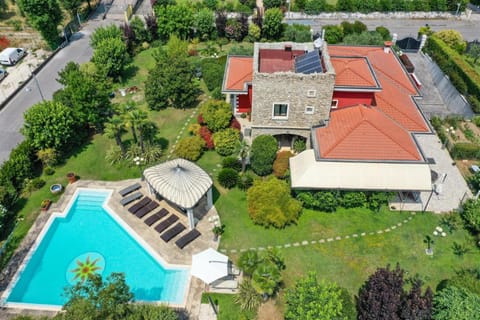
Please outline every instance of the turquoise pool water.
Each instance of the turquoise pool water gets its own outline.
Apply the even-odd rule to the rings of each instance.
[[[125,273],[127,283],[134,294],[136,301],[160,301],[168,303],[179,304],[183,303],[189,273],[187,268],[177,268],[167,269],[142,246],[102,207],[109,195],[110,191],[79,190],[66,216],[55,218],[22,272],[7,298],[7,303],[21,303],[60,306],[66,302],[63,292],[66,286],[81,280],[83,274],[79,271],[87,264],[105,277],[113,272],[121,272]]]

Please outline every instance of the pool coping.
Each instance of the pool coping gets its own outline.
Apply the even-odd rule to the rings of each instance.
[[[173,264],[168,262],[162,257],[129,225],[108,205],[109,202],[113,196],[115,189],[108,188],[76,187],[73,194],[65,194],[61,197],[68,196],[69,198],[67,204],[63,210],[59,211],[52,211],[36,237],[22,261],[0,297],[1,307],[10,308],[34,310],[43,310],[57,312],[61,310],[63,306],[44,304],[39,304],[12,302],[8,302],[7,299],[20,278],[30,260],[52,225],[56,218],[65,218],[69,212],[78,195],[82,191],[90,191],[109,192],[102,205],[102,207],[142,248],[163,267],[167,269],[190,269],[189,265]],[[190,289],[192,277],[189,271],[186,285],[183,296],[182,303],[178,304],[161,301],[147,301],[137,300],[134,302],[141,302],[161,304],[167,305],[176,308],[185,308],[187,304],[187,300]]]

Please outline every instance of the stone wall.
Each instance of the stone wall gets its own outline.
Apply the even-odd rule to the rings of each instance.
[[[261,44],[255,43],[254,59],[253,93],[251,118],[252,124],[252,135],[256,136],[259,130],[266,134],[269,129],[274,135],[280,130],[285,133],[286,128],[295,128],[301,131],[307,130],[309,132],[311,127],[329,118],[332,97],[335,78],[335,73],[328,54],[326,47],[321,51],[324,61],[325,73],[305,74],[292,72],[258,73],[258,52],[260,48],[279,49],[284,48],[285,44],[293,45],[293,50],[304,49],[313,50],[312,43],[298,44],[289,43]],[[288,104],[288,117],[284,119],[273,119],[273,103],[283,103]],[[313,107],[311,114],[305,112],[307,107]]]

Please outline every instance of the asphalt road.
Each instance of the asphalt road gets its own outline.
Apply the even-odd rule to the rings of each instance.
[[[73,36],[71,42],[63,49],[59,51],[37,75],[38,87],[36,83],[35,79],[31,79],[27,84],[0,112],[0,164],[7,160],[12,149],[21,142],[24,138],[20,131],[23,125],[23,113],[35,104],[42,101],[41,92],[46,100],[50,100],[54,92],[62,87],[56,80],[59,71],[63,69],[68,62],[73,61],[79,63],[88,62],[91,58],[93,51],[89,44],[89,39],[90,35],[95,28],[112,23],[112,21],[97,18],[88,22],[81,30]]]

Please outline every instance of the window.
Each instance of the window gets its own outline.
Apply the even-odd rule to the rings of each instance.
[[[273,106],[273,118],[288,118],[288,104],[284,103],[275,103]]]
[[[331,107],[332,109],[336,109],[338,106],[338,102],[340,101],[336,100],[332,100]]]
[[[305,110],[305,114],[314,114],[314,107],[312,106],[306,106]]]
[[[308,90],[307,93],[307,97],[315,97],[316,95],[316,90]]]

